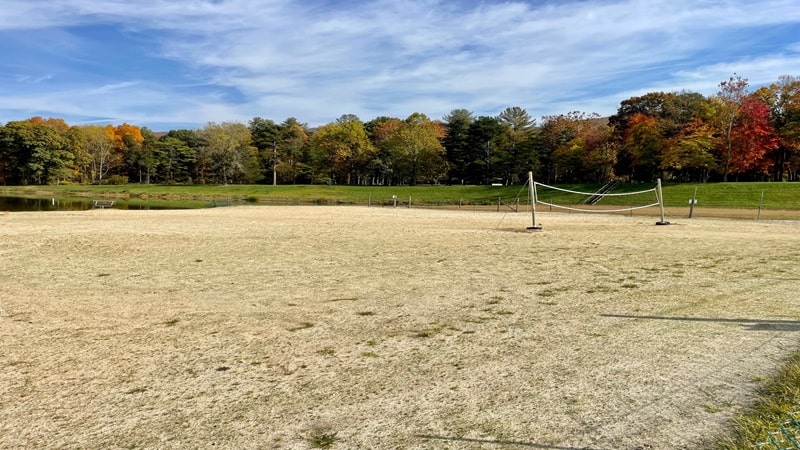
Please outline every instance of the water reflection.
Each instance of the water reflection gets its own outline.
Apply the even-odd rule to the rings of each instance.
[[[35,198],[4,196],[0,196],[0,211],[80,211],[92,209],[92,199],[70,199],[48,198]],[[183,209],[172,205],[168,206],[162,205],[143,203],[136,203],[132,204],[125,201],[115,201],[113,208],[117,209],[136,210],[165,209]]]

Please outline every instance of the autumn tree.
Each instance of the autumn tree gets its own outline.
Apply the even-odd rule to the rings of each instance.
[[[614,174],[613,168],[617,158],[617,150],[611,139],[612,129],[596,114],[590,114],[574,111],[567,114],[552,116],[545,116],[542,120],[542,127],[536,140],[538,152],[543,171],[536,176],[553,183],[562,182],[581,182],[611,179]]]
[[[770,155],[773,166],[773,179],[787,181],[797,181],[800,168],[800,79],[792,76],[785,75],[780,77],[777,83],[773,83],[768,87],[762,87],[754,94],[770,107],[770,122],[778,134],[779,139],[778,146]]]
[[[677,136],[667,141],[660,162],[660,169],[674,172],[678,180],[683,182],[696,181],[704,182],[708,179],[710,172],[716,168],[716,161],[713,154],[714,142],[714,129],[700,119],[695,119],[684,127]]]
[[[661,132],[656,119],[643,113],[636,113],[630,119],[625,133],[623,137],[619,153],[616,173],[627,177],[631,180],[651,182],[661,166],[661,159],[667,143]]]
[[[728,161],[730,172],[737,175],[750,172],[757,176],[763,176],[769,174],[771,167],[771,161],[766,157],[767,153],[778,147],[778,138],[770,122],[769,107],[755,95],[748,95],[741,100],[736,121],[731,133],[729,146]]]
[[[731,170],[731,164],[733,157],[733,151],[734,127],[739,119],[742,101],[747,94],[748,80],[738,75],[734,74],[729,80],[721,82],[719,86],[720,89],[714,99],[715,110],[715,122],[720,137],[718,146],[718,152],[720,155],[723,181],[727,181]]]
[[[620,141],[629,128],[631,119],[638,114],[643,114],[656,120],[659,132],[664,139],[670,139],[678,135],[687,124],[695,119],[699,118],[706,120],[712,112],[711,106],[706,98],[702,94],[690,92],[671,93],[657,92],[652,92],[641,96],[632,97],[622,101],[616,113],[609,118],[609,125],[613,127],[616,137]]]
[[[158,163],[157,155],[156,140],[155,136],[151,130],[125,123],[114,128],[116,147],[127,167],[127,174],[129,179],[136,179],[140,183],[144,183],[149,184],[152,176]]]
[[[63,119],[59,118],[49,118],[45,119],[39,116],[36,116],[29,119],[27,121],[37,125],[43,125],[56,131],[60,133],[65,134],[69,130],[69,126]]]
[[[395,181],[394,172],[394,168],[391,163],[393,149],[392,148],[393,143],[391,139],[403,123],[402,119],[384,116],[380,116],[366,123],[365,125],[368,135],[376,150],[375,156],[370,164],[371,184],[386,185],[391,184]]]
[[[559,180],[559,168],[553,159],[553,155],[557,149],[571,141],[577,134],[577,127],[574,119],[575,113],[571,113],[568,115],[555,115],[543,117],[540,131],[536,139],[536,148],[539,164],[535,177],[539,180],[544,180],[548,183],[557,183]]]

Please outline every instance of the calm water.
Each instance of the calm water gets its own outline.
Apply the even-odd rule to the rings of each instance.
[[[0,211],[79,211],[92,209],[92,199],[82,199],[78,200],[74,199],[42,198],[31,198],[0,196]],[[112,208],[119,209],[139,210],[160,209],[177,209],[175,208],[168,208],[161,205],[136,204],[132,205],[122,201],[117,201]]]

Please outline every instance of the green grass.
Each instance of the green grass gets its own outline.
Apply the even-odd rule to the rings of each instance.
[[[698,206],[711,207],[758,208],[763,192],[764,196],[763,207],[769,209],[788,209],[795,210],[800,209],[800,183],[756,182],[754,183],[724,183],[702,184],[683,184],[665,185],[663,189],[666,206],[688,206],[689,199],[693,198],[695,187],[697,190]]]
[[[0,194],[5,195],[74,198],[116,197],[131,204],[144,203],[161,207],[208,207],[215,201],[220,205],[227,202],[234,204],[250,203],[323,204],[393,204],[392,196],[397,196],[399,205],[407,205],[410,197],[412,205],[496,205],[499,199],[505,205],[513,205],[518,197],[523,204],[528,200],[528,190],[522,186],[347,186],[311,185],[273,186],[261,185],[129,185],[89,186],[85,185],[0,187]],[[800,183],[708,183],[704,184],[665,184],[663,188],[665,207],[687,206],[697,188],[698,207],[743,208],[757,208],[764,193],[764,208],[800,210]],[[561,192],[539,187],[537,194],[540,200],[565,205],[580,204],[586,196]],[[654,192],[628,197],[607,197],[600,204],[638,205],[655,201]],[[614,193],[633,192],[652,188],[654,184],[622,184]],[[571,184],[558,187],[585,192],[595,192],[601,184]]]
[[[28,186],[0,187],[0,195],[71,198],[115,197],[132,204],[139,202],[165,207],[209,207],[213,202],[239,204],[249,203],[256,204],[350,204],[365,205],[370,202],[375,205],[393,205],[392,196],[397,196],[399,205],[405,206],[411,198],[412,206],[459,205],[497,205],[499,198],[504,205],[513,206],[517,197],[523,203],[527,202],[528,190],[522,186],[356,186],[300,185],[269,186],[265,185],[149,185],[130,184],[97,186],[79,185],[55,186]],[[663,188],[665,207],[687,207],[697,188],[698,207],[741,208],[757,208],[763,191],[764,197],[763,208],[800,210],[800,183],[765,183],[750,183],[665,184]],[[580,204],[586,196],[553,191],[540,186],[536,193],[540,200],[563,205]],[[628,197],[607,197],[600,204],[638,205],[655,201],[654,192]],[[654,184],[622,184],[614,193],[631,192],[653,188]],[[571,184],[558,187],[585,192],[595,192],[601,184]]]
[[[766,442],[769,431],[777,431],[780,424],[789,420],[789,413],[800,409],[800,352],[789,357],[783,368],[771,378],[764,381],[758,391],[758,401],[750,408],[734,418],[734,425],[731,429],[729,434],[718,439],[712,448],[720,450],[752,450],[757,442]]]

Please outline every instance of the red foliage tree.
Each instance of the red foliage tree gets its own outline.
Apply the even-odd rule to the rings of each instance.
[[[776,132],[770,122],[770,111],[768,105],[761,99],[754,95],[750,95],[742,98],[736,123],[732,129],[731,140],[730,168],[732,173],[739,174],[750,172],[760,175],[768,175],[773,162],[765,155],[778,147],[779,140]]]

